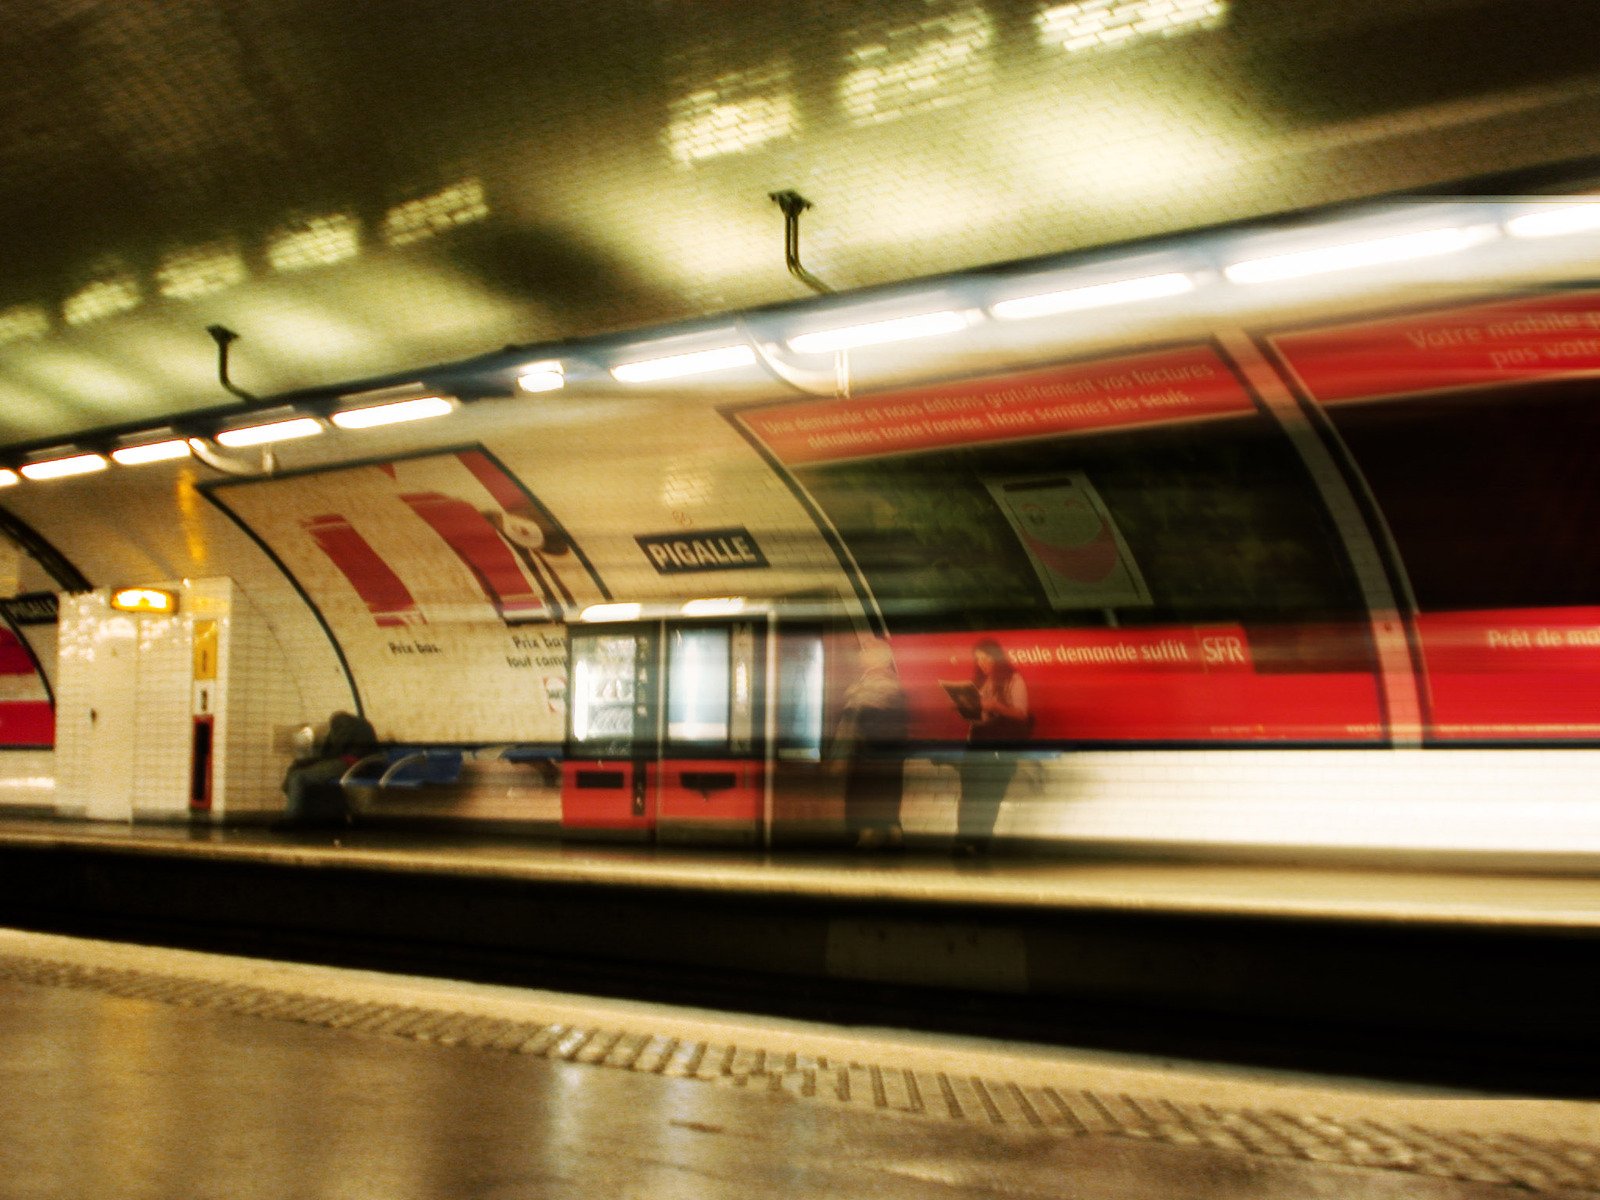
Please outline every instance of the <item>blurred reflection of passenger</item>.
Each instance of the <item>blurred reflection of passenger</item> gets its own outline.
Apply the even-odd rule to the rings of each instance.
[[[903,789],[904,752],[908,729],[906,696],[899,680],[892,651],[886,642],[875,640],[861,650],[862,675],[846,692],[832,753],[845,763],[844,799],[846,823],[859,849],[900,847],[903,837],[900,817]]]
[[[968,749],[961,765],[956,847],[957,853],[974,854],[988,849],[1005,793],[1016,771],[1015,749],[1032,735],[1032,721],[1026,684],[996,640],[984,638],[975,645],[972,684],[977,694],[977,713],[970,717]]]

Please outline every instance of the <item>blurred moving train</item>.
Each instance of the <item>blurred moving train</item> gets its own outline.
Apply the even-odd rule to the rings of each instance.
[[[842,832],[834,736],[864,643],[887,638],[906,702],[906,829],[931,841],[951,836],[970,721],[961,701],[980,639],[996,642],[1028,692],[998,832],[1012,841],[1582,853],[1600,849],[1592,753],[1600,738],[1599,487],[1600,291],[1580,284],[1595,236],[1556,248],[1507,236],[1521,213],[1555,206],[1498,204],[1472,214],[1474,236],[1401,267],[1361,249],[1435,233],[1449,208],[1392,214],[1316,266],[1303,228],[1251,251],[1224,240],[948,280],[930,298],[897,293],[757,314],[612,353],[628,367],[740,348],[743,356],[702,388],[671,372],[639,387],[620,369],[585,392],[571,365],[558,409],[484,384],[528,367],[516,354],[438,372],[417,390],[485,398],[357,444],[345,433],[288,444],[273,469],[213,476],[197,457],[8,492],[7,529],[31,571],[52,583],[10,602],[15,690],[0,723],[13,750],[45,752],[38,705],[54,703],[53,749],[14,768],[13,803],[106,817],[108,791],[127,796],[129,815],[242,819],[274,809],[282,729],[339,706],[364,710],[399,762],[445,764],[423,809],[437,817],[559,824],[568,833],[780,841]],[[558,761],[560,788],[517,790],[462,766]],[[149,617],[112,611],[110,583],[169,588],[178,608]],[[297,410],[315,418],[394,402],[384,394],[306,397]],[[870,331],[917,320],[946,337],[873,346]],[[64,595],[50,632],[20,614],[40,589]],[[129,773],[105,750],[157,737]],[[827,370],[837,352],[850,355],[853,385]],[[405,768],[363,782],[404,787]],[[106,446],[148,442],[126,428]],[[118,646],[139,665],[112,669]]]

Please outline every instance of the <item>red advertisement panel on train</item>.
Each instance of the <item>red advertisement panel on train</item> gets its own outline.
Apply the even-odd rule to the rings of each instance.
[[[1041,742],[1361,742],[1381,739],[1383,723],[1366,615],[1313,485],[1289,443],[1215,346],[1193,345],[871,396],[762,406],[735,415],[824,513],[884,617],[912,708],[914,738],[960,744],[968,737],[975,644],[986,637],[998,640],[1030,692],[1029,738]]]
[[[781,461],[793,465],[908,452],[991,441],[1050,436],[1076,432],[1193,419],[1252,411],[1254,402],[1213,348],[1198,346],[854,399],[775,406],[745,413],[741,420]]]
[[[1600,292],[1583,292],[1464,307],[1277,335],[1269,339],[1306,393],[1322,403],[1331,404],[1454,389],[1488,387],[1600,372]]]
[[[1419,613],[1414,620],[1433,741],[1583,741],[1600,737],[1600,563],[1593,532],[1600,513],[1592,462],[1600,421],[1592,394],[1600,367],[1600,291],[1583,291],[1464,306],[1274,335],[1266,341],[1307,398],[1321,402],[1376,503]]]
[[[1426,665],[1434,734],[1440,739],[1463,740],[1516,738],[1533,740],[1592,739],[1600,737],[1600,607],[1583,607],[1420,614],[1417,625]]]
[[[974,682],[974,649],[984,638],[997,642],[1024,686],[1030,717],[1026,737],[1043,743],[1144,741],[1223,742],[1242,740],[1318,741],[1371,738],[1379,731],[1380,714],[1370,674],[1357,671],[1312,674],[1258,673],[1246,632],[1237,625],[1109,630],[1013,630],[968,634],[904,634],[892,641],[897,667],[908,698],[912,737],[937,742],[964,742],[972,725],[972,710],[966,692]]]

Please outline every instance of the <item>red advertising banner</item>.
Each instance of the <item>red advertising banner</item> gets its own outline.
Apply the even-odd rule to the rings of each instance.
[[[790,404],[743,412],[738,419],[785,464],[819,463],[967,445],[1252,412],[1253,400],[1213,347],[1199,346],[967,381],[873,397]]]
[[[1600,292],[1584,292],[1465,307],[1274,336],[1268,339],[1308,395],[1327,404],[1458,388],[1511,384],[1600,373]]]
[[[1381,719],[1375,678],[1370,672],[1258,673],[1245,632],[1237,625],[1114,630],[1030,630],[975,634],[899,635],[892,642],[901,682],[907,692],[912,738],[948,742],[966,741],[970,727],[951,692],[973,681],[974,647],[984,637],[997,641],[1024,685],[1033,720],[1031,738],[1046,743],[1064,741],[1178,741],[1189,742],[1374,740],[1381,735]]]
[[[1443,740],[1469,740],[1477,738],[1586,739],[1600,738],[1600,607],[1574,607],[1423,614],[1416,618],[1425,663],[1434,735]]]

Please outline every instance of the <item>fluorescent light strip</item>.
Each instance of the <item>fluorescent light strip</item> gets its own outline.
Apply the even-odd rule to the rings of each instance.
[[[120,465],[131,466],[188,457],[192,452],[185,439],[170,439],[120,447],[111,452],[112,459]]]
[[[619,381],[633,383],[651,381],[739,368],[754,365],[756,358],[752,349],[744,345],[730,345],[697,352],[636,361],[612,367],[610,373]]]
[[[1544,206],[1507,221],[1504,228],[1509,235],[1520,238],[1537,238],[1573,234],[1600,230],[1600,201],[1556,206]]]
[[[1188,275],[1181,273],[1167,273],[1127,279],[1114,282],[1013,298],[995,304],[989,309],[996,318],[1008,320],[1024,319],[1173,296],[1193,291],[1196,285]]]
[[[0,468],[0,487],[8,487],[16,485],[21,482],[21,478],[16,471],[4,468]]]
[[[240,448],[318,435],[324,430],[319,422],[309,417],[300,417],[254,426],[249,426],[223,431],[215,435],[215,440],[225,447]]]
[[[602,603],[585,607],[579,614],[581,620],[585,622],[599,622],[633,620],[638,618],[642,612],[642,605],[638,603]]]
[[[1441,228],[1242,261],[1224,267],[1223,273],[1231,282],[1245,284],[1272,282],[1454,253],[1493,238],[1497,233],[1492,225]]]
[[[36,481],[68,477],[96,472],[106,469],[110,462],[97,452],[25,464],[20,467],[21,474],[28,479]]]
[[[437,417],[449,414],[455,408],[451,400],[438,396],[427,396],[335,412],[331,416],[332,423],[342,429],[357,430]]]
[[[825,353],[865,346],[884,344],[958,332],[967,328],[968,320],[966,313],[955,311],[940,311],[869,323],[811,332],[786,340],[790,349],[799,353]]]
[[[522,368],[517,378],[517,385],[520,390],[530,393],[548,392],[565,388],[564,368],[560,361],[547,361],[530,364]]]
[[[680,610],[684,616],[728,616],[740,614],[745,610],[747,601],[744,597],[718,597],[689,600],[683,603]]]

